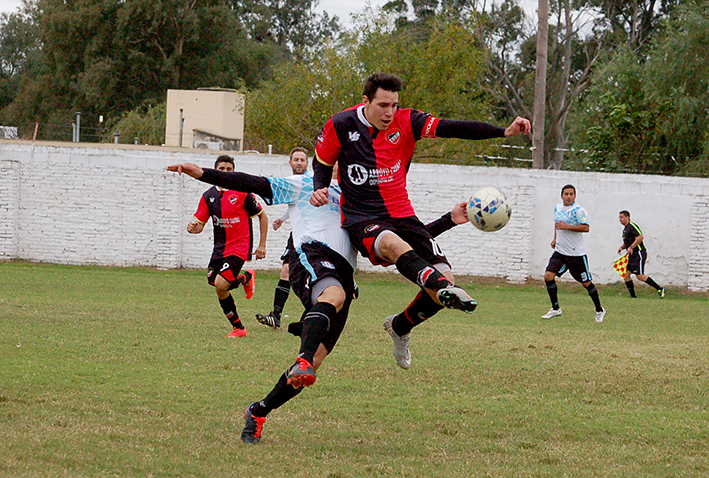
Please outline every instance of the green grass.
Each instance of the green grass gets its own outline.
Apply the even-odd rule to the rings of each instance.
[[[630,300],[622,285],[600,287],[602,302],[609,312],[603,324],[594,323],[592,301],[578,284],[561,282],[559,295],[565,315],[545,322],[539,318],[550,306],[543,285],[511,286],[488,280],[461,281],[481,305],[473,315],[445,310],[413,332],[411,342],[413,362],[411,370],[399,370],[391,354],[391,342],[380,326],[384,317],[407,306],[416,289],[396,276],[358,274],[361,293],[338,345],[320,370],[318,382],[268,418],[261,444],[250,447],[239,442],[245,405],[266,395],[277,378],[293,360],[300,342],[284,331],[277,332],[255,323],[254,313],[270,311],[277,273],[258,273],[256,297],[248,301],[236,290],[237,306],[250,334],[246,339],[225,339],[230,329],[202,272],[62,266],[0,262],[0,476],[63,477],[141,476],[146,477],[460,477],[709,476],[709,418],[707,392],[709,364],[709,297],[673,290],[661,301],[644,285],[638,286],[640,299]],[[285,308],[292,321],[300,316],[302,308],[293,294]]]

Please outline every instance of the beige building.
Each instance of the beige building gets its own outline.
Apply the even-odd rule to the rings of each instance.
[[[230,89],[208,88],[195,90],[168,90],[167,97],[165,144],[169,146],[216,150],[243,151],[244,110],[245,100],[244,95]]]

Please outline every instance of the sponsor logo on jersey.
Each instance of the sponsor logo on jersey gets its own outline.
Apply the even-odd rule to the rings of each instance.
[[[215,199],[214,197],[211,197],[209,198],[211,203],[213,203]]]
[[[357,164],[353,164],[348,166],[347,170],[348,176],[351,182],[355,185],[360,185],[364,184],[367,180],[369,176],[367,169],[361,165]]]
[[[214,226],[218,227],[229,228],[233,227],[234,224],[240,223],[240,217],[226,218],[220,218],[213,214],[212,219]]]
[[[360,139],[360,135],[358,132],[354,131],[349,131],[351,132],[348,132],[349,141],[351,142],[355,142],[359,140]]]
[[[401,137],[401,133],[399,130],[388,135],[388,138],[389,142],[395,145],[398,144],[399,141]]]
[[[431,131],[435,123],[435,119],[433,116],[429,116],[429,118],[426,123],[423,130],[422,135],[424,137],[433,137],[433,135]]]

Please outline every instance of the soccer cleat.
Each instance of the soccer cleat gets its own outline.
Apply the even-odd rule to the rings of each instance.
[[[315,372],[311,364],[306,360],[300,357],[296,357],[296,362],[289,370],[287,373],[287,384],[292,386],[295,388],[300,388],[312,385],[316,380]]]
[[[244,282],[243,286],[245,294],[246,299],[249,299],[253,297],[255,290],[255,271],[252,269],[246,271],[246,273],[249,273],[251,277],[248,282]],[[245,276],[245,274],[239,276]]]
[[[256,417],[252,415],[251,410],[252,402],[246,409],[244,414],[245,422],[245,426],[241,434],[241,439],[244,443],[251,444],[257,444],[260,440],[263,426],[266,420],[266,417]]]
[[[237,328],[235,326],[231,333],[226,336],[229,338],[247,337],[247,332],[245,328]]]
[[[660,299],[663,299],[665,297],[666,293],[666,290],[663,286],[658,292]]]
[[[280,328],[281,321],[279,317],[277,317],[273,312],[267,315],[260,314],[256,314],[256,318],[258,322],[269,327],[276,329]]]
[[[547,313],[542,316],[543,319],[550,319],[554,317],[560,316],[562,315],[562,311],[559,307],[559,309],[550,308],[550,309]]]
[[[410,336],[410,333],[403,336],[399,336],[393,331],[392,324],[395,315],[390,315],[384,321],[383,326],[392,338],[394,346],[394,352],[393,354],[399,366],[404,369],[409,369],[411,365],[411,357],[408,345]]]
[[[468,313],[472,313],[478,305],[472,297],[468,295],[466,291],[459,287],[454,285],[441,289],[437,293],[437,298],[441,305],[447,308],[461,310]]]
[[[606,311],[603,307],[602,310],[600,312],[596,312],[595,315],[595,321],[600,323],[601,321],[602,323],[606,314]]]

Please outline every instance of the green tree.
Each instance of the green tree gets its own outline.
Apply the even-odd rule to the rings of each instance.
[[[131,144],[135,142],[137,137],[138,144],[160,145],[164,144],[166,117],[166,103],[153,104],[147,102],[135,109],[125,113],[119,117],[108,121],[103,131],[102,142],[113,142],[115,138],[114,134],[118,133],[119,144]]]
[[[585,99],[576,119],[575,133],[577,146],[591,151],[585,162],[578,160],[581,165],[594,169],[672,174],[707,174],[709,162],[709,121],[706,112],[709,107],[709,54],[706,47],[709,41],[709,1],[676,8],[663,26],[653,45],[639,61],[635,52],[628,49],[605,65],[598,73],[596,82]]]
[[[81,111],[84,124],[97,126],[99,116],[116,117],[147,102],[154,104],[164,101],[167,89],[196,89],[202,87],[242,88],[255,85],[269,76],[273,65],[288,61],[294,48],[307,49],[308,43],[318,41],[334,31],[337,25],[332,19],[297,10],[311,6],[313,1],[281,2],[276,16],[281,19],[278,41],[251,37],[239,13],[228,0],[36,0],[36,15],[23,24],[38,32],[36,61],[13,75],[11,83],[0,77],[0,92],[6,92],[0,113],[0,119],[11,124],[24,123],[25,135],[37,121],[41,124],[40,137],[46,139],[69,139],[71,132],[69,125],[76,111]],[[16,64],[12,55],[0,52],[0,61],[7,71],[13,72]],[[30,35],[13,34],[25,42],[13,50],[28,56]],[[20,31],[12,23],[0,23],[0,35]],[[251,3],[271,6],[279,2],[260,0]]]
[[[439,17],[430,20],[430,32],[423,41],[415,28],[395,26],[395,14],[371,15],[366,12],[356,19],[355,32],[309,61],[279,66],[273,78],[247,94],[246,119],[246,134],[247,148],[265,149],[267,144],[272,144],[276,151],[285,152],[297,144],[313,147],[322,126],[332,114],[360,102],[364,79],[373,72],[384,71],[401,75],[405,84],[399,98],[402,106],[416,108],[448,119],[464,119],[491,120],[480,84],[485,55],[475,36],[462,23]],[[450,140],[421,142],[417,150],[417,160],[468,163],[481,162],[478,157],[490,152],[490,143]]]

